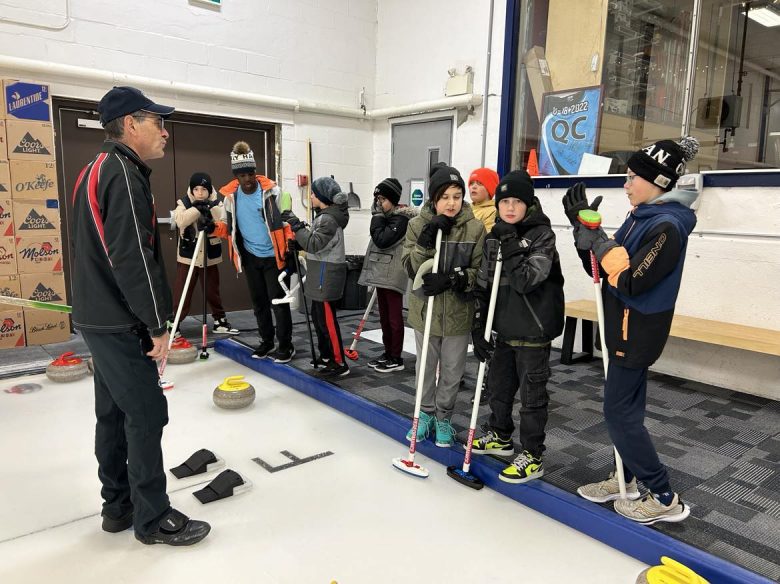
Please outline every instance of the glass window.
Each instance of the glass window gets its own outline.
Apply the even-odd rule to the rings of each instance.
[[[627,156],[642,146],[662,138],[678,138],[687,132],[700,140],[700,154],[689,167],[689,171],[771,168],[780,168],[780,0],[744,2],[722,0],[527,0],[521,2],[511,166],[525,168],[532,151],[538,158],[540,174],[592,174],[625,173]],[[693,55],[691,39],[697,37]]]

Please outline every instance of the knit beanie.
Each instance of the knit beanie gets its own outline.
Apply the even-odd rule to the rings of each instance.
[[[189,186],[191,193],[195,187],[201,186],[207,189],[209,196],[213,190],[211,177],[207,173],[195,172],[191,177],[189,182]]]
[[[501,199],[511,197],[519,199],[529,207],[534,203],[534,187],[533,182],[529,174],[524,170],[514,170],[506,174],[501,180],[495,190],[494,202],[497,208]]]
[[[311,187],[316,197],[323,203],[327,205],[332,205],[334,198],[342,191],[340,186],[332,177],[321,177],[313,180]]]
[[[243,141],[239,141],[234,145],[230,155],[233,174],[236,175],[240,173],[249,173],[254,174],[256,170],[256,165],[253,152],[248,144]]]
[[[670,191],[676,185],[677,179],[685,173],[685,163],[695,157],[699,148],[699,144],[696,138],[689,136],[682,139],[679,143],[672,140],[662,140],[654,143],[634,153],[629,159],[627,163],[628,168],[644,179],[666,191]]]
[[[402,194],[402,187],[399,181],[394,178],[386,178],[376,186],[373,195],[375,196],[380,195],[384,197],[394,205],[398,205]]]
[[[474,181],[481,183],[486,189],[491,200],[494,196],[495,190],[499,182],[499,176],[495,171],[489,168],[478,168],[472,172],[469,178],[469,187]]]
[[[459,186],[465,194],[465,184],[458,170],[453,167],[447,166],[445,163],[441,162],[432,166],[430,171],[428,189],[429,197],[434,203],[438,199],[446,188],[451,185]]]

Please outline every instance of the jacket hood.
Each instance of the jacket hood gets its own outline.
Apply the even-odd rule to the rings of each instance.
[[[372,216],[379,215],[384,215],[388,217],[397,215],[401,215],[411,219],[417,216],[418,214],[417,208],[412,206],[396,206],[388,212],[385,212],[380,209],[379,211],[372,206]]]
[[[335,219],[339,227],[343,229],[347,226],[349,220],[348,203],[348,194],[340,192],[333,197],[333,204],[322,210],[321,213],[329,215]]]
[[[676,202],[688,208],[695,202],[698,197],[699,193],[694,191],[686,190],[674,189],[665,193],[651,202],[650,204],[659,204],[671,202]]]
[[[684,228],[689,235],[692,231],[696,224],[696,216],[694,212],[679,199],[672,197],[666,198],[675,193],[688,193],[685,191],[675,191],[673,190],[649,204],[641,204],[632,210],[632,214],[638,219],[646,219],[658,215],[669,215],[675,218]],[[682,197],[683,202],[691,197]],[[695,193],[690,192],[693,196],[695,201]]]

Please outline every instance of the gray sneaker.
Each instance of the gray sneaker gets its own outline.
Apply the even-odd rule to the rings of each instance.
[[[608,479],[600,482],[587,484],[582,486],[577,489],[577,493],[584,498],[595,503],[603,503],[619,499],[621,498],[620,494],[619,483],[615,471],[610,473]],[[628,500],[637,500],[640,496],[637,486],[636,477],[631,482],[626,484],[626,495]]]
[[[690,509],[680,498],[676,492],[672,501],[669,506],[664,505],[654,497],[651,492],[640,500],[617,499],[614,505],[616,512],[625,517],[644,525],[651,525],[657,522],[681,522],[690,515]]]

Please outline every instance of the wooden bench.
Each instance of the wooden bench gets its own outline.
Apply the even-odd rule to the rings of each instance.
[[[766,329],[680,315],[675,315],[671,326],[670,337],[685,339],[727,347],[780,356],[780,331]],[[565,308],[566,319],[562,347],[561,364],[568,364],[593,359],[593,323],[598,320],[595,300],[577,300],[566,303]],[[582,353],[573,354],[574,339],[578,320],[582,320]]]

